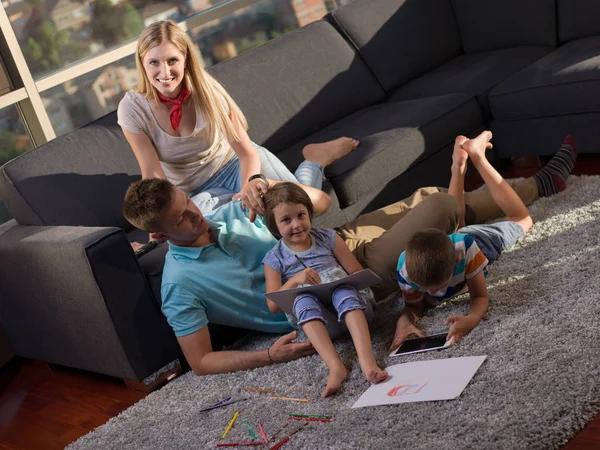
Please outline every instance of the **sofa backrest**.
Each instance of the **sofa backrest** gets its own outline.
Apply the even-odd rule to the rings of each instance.
[[[392,90],[452,59],[460,54],[460,38],[449,0],[358,0],[350,4],[335,10],[331,13],[332,20],[341,31],[357,49],[359,53],[387,92]]]
[[[600,2],[596,0],[557,0],[558,39],[560,43],[563,43],[580,38],[600,34]]]
[[[84,127],[57,138],[10,161],[0,168],[0,197],[18,223],[25,225],[116,226],[128,230],[133,228],[122,215],[122,204],[125,191],[130,183],[140,179],[140,168],[117,122],[116,113],[112,113]]]
[[[275,153],[287,148],[324,127],[362,108],[381,101],[385,94],[362,60],[332,25],[324,21],[318,21],[281,37],[262,46],[213,67],[209,70],[224,86],[241,108],[249,122],[249,134],[253,141]]]
[[[451,0],[458,25],[464,51],[470,53],[527,45],[534,45],[556,47],[556,0]]]

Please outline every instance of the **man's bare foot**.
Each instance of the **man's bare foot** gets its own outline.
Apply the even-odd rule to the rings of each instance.
[[[469,140],[464,136],[460,135],[455,139],[455,143],[452,157],[453,163],[453,169],[457,169],[462,176],[466,173],[467,166],[467,162],[469,155],[466,150],[464,150],[462,146]]]
[[[387,379],[388,373],[380,368],[373,359],[370,363],[363,364],[359,361],[363,374],[368,382],[372,383],[377,384]]]
[[[485,131],[473,139],[471,139],[465,142],[462,146],[463,149],[466,150],[470,158],[474,160],[485,158],[485,153],[487,149],[491,149],[493,145],[489,142],[492,138],[492,133],[489,131]]]
[[[341,386],[347,377],[347,371],[343,365],[339,365],[341,366],[330,370],[326,387],[322,393],[322,397],[325,398],[330,396],[336,393],[341,387]]]
[[[310,144],[304,147],[303,154],[305,160],[314,162],[320,165],[324,168],[332,163],[346,155],[358,147],[359,141],[355,139],[347,137],[343,137],[323,143],[314,144]]]

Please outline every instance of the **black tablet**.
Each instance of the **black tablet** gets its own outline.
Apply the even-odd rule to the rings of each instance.
[[[396,356],[413,353],[418,353],[433,350],[443,349],[448,347],[451,345],[451,341],[446,341],[447,332],[443,334],[440,334],[428,336],[421,338],[417,338],[405,340],[400,346],[399,348],[392,352],[389,356]]]

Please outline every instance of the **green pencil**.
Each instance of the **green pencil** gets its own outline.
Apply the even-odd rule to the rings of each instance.
[[[253,440],[257,440],[257,438],[252,429],[250,425],[247,420],[244,420],[243,422],[247,428],[250,435],[252,439]]]

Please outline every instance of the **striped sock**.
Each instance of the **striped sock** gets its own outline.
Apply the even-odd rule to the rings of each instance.
[[[559,150],[551,160],[537,173],[533,176],[537,184],[540,197],[545,197],[550,196],[565,189],[566,185],[565,181],[573,168],[577,157],[576,145],[572,136],[568,135],[563,142]]]

